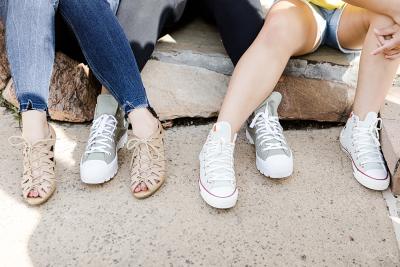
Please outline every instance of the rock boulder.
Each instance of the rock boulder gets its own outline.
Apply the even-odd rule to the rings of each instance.
[[[2,24],[0,20],[0,91],[4,89],[6,87],[7,83],[10,78],[11,74],[10,75],[9,65],[7,59],[6,53],[5,38],[5,33],[3,24]]]
[[[49,113],[51,118],[55,120],[71,122],[85,122],[93,119],[97,96],[100,89],[95,80],[89,72],[87,67],[61,53],[57,53],[54,66],[49,96]],[[4,37],[4,29],[0,22],[0,90],[5,89],[3,93],[3,98],[14,105],[18,107],[18,103],[16,99],[14,86],[10,77],[10,72],[6,55]]]

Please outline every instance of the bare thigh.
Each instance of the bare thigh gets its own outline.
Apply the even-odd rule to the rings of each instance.
[[[365,38],[369,28],[370,20],[370,15],[368,11],[362,8],[356,7],[351,5],[347,5],[344,9],[339,23],[338,30],[338,34],[339,42],[343,48],[350,49],[361,49],[363,45]]]
[[[321,38],[316,20],[315,14],[309,5],[300,0],[281,0],[273,5],[271,9],[268,13],[265,22],[265,24],[260,34],[262,38],[276,38],[278,45],[290,47],[293,51],[293,55],[301,55],[309,53],[313,51]],[[271,42],[275,40],[267,40]]]

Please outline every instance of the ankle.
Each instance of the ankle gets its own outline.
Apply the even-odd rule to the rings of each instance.
[[[356,116],[357,116],[360,121],[364,121],[370,113],[374,113],[378,115],[379,117],[379,109],[378,111],[369,109],[369,110],[360,109],[355,107],[353,110],[352,114]]]
[[[367,114],[367,112],[363,112],[353,111],[353,115],[357,116],[360,121],[363,121],[365,118]]]
[[[150,112],[147,108],[139,108],[141,109],[136,109],[131,112],[128,116],[130,121],[132,125],[132,131],[134,135],[142,139],[144,139],[149,137],[158,130],[158,121]]]
[[[40,140],[44,139],[48,136],[50,131],[45,112],[35,111],[27,111],[22,114],[22,123],[23,125],[22,136],[29,141],[29,142],[34,143]]]
[[[220,124],[224,124],[227,125],[230,130],[231,138],[231,140],[230,141],[234,143],[235,142],[235,138],[239,129],[237,131],[236,129],[232,127],[232,125],[229,121],[225,120],[221,120],[219,118],[215,124],[214,124],[213,128],[214,132],[216,129],[216,125]]]
[[[38,126],[34,128],[32,127],[23,127],[23,131],[22,136],[32,144],[33,144],[41,140],[46,139],[49,135],[50,131],[48,123],[47,122],[40,127]]]

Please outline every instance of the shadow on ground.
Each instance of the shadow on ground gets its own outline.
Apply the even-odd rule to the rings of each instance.
[[[60,177],[56,193],[49,202],[38,208],[31,208],[22,203],[19,190],[20,154],[8,145],[6,137],[19,132],[11,115],[0,115],[0,148],[3,152],[0,157],[0,165],[8,167],[0,169],[0,206],[6,211],[0,213],[0,234],[5,237],[6,243],[0,244],[6,265],[12,263],[37,266],[169,266],[221,266],[302,265],[335,266],[352,265],[395,266],[399,263],[398,249],[390,220],[381,194],[364,189],[353,180],[349,162],[340,151],[337,138],[340,128],[287,131],[286,135],[294,151],[295,159],[295,173],[290,179],[278,183],[265,178],[256,171],[254,161],[254,148],[245,141],[243,132],[240,133],[236,150],[236,165],[239,188],[239,203],[234,209],[227,211],[218,211],[207,206],[200,198],[197,187],[198,171],[198,154],[211,124],[172,128],[167,131],[168,180],[159,193],[147,200],[137,201],[131,195],[129,189],[129,155],[125,148],[120,153],[120,171],[113,180],[103,186],[86,186],[79,181],[79,161],[89,130],[88,125],[55,124],[58,136],[56,149],[57,171]]]

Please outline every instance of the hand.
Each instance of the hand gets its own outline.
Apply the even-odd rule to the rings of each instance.
[[[387,59],[396,59],[400,58],[400,25],[396,24],[393,25],[382,29],[375,29],[375,33],[377,37],[380,44],[380,47],[373,51],[372,54],[373,55],[383,54]]]

